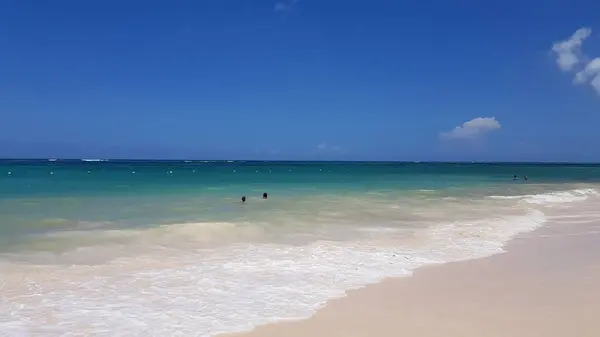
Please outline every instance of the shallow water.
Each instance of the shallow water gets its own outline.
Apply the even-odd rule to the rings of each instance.
[[[280,319],[308,317],[329,298],[343,296],[345,291],[391,276],[402,276],[423,265],[487,256],[502,251],[502,246],[514,235],[537,228],[545,222],[547,212],[554,207],[569,207],[599,195],[600,167],[591,165],[423,164],[366,163],[151,162],[63,162],[5,161],[0,166],[0,329],[11,336],[86,335],[115,336],[209,336],[219,332],[245,330],[262,323]],[[513,174],[530,176],[528,181],[512,179]],[[243,194],[249,198],[246,204],[238,200]],[[262,192],[269,192],[269,199],[261,200]]]

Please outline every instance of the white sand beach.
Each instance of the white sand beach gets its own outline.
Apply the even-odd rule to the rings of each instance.
[[[482,259],[430,266],[418,269],[412,277],[392,279],[351,292],[344,298],[333,300],[309,319],[261,326],[249,333],[234,335],[248,337],[343,336],[354,337],[380,336],[459,337],[547,337],[558,336],[600,337],[600,240],[600,213],[595,204],[588,202],[585,206],[573,208],[570,214],[559,213],[555,216],[549,216],[549,223],[539,230],[522,235],[510,242],[506,247],[507,252]]]

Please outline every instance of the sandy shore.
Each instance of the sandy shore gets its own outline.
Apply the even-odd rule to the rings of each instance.
[[[331,301],[310,319],[262,326],[249,333],[233,335],[237,337],[286,337],[325,336],[372,337],[376,336],[497,337],[554,337],[600,337],[600,214],[594,214],[596,205],[591,205],[578,218],[577,214],[551,218],[547,226],[537,231],[520,236],[507,245],[505,253],[482,259],[425,267],[417,270],[413,277],[386,280],[381,283],[350,292],[347,297]]]

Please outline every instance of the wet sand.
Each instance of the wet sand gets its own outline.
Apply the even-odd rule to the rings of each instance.
[[[507,252],[487,258],[425,267],[417,270],[412,277],[393,279],[350,292],[347,297],[330,301],[310,319],[272,324],[259,327],[252,332],[230,335],[238,337],[290,337],[323,336],[372,337],[376,336],[461,337],[559,337],[600,337],[600,216],[581,218],[574,215],[553,218],[541,229],[521,236],[511,241],[506,247]]]

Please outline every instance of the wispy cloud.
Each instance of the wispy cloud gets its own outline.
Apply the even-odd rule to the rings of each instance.
[[[291,11],[300,0],[281,0],[276,3],[274,9],[277,12],[287,12]]]
[[[317,150],[322,151],[328,151],[337,152],[341,151],[341,147],[339,146],[334,146],[324,143],[322,143],[317,145]]]
[[[568,39],[556,42],[552,45],[552,50],[556,55],[556,61],[558,66],[563,72],[574,73],[573,84],[590,84],[600,96],[600,57],[592,58],[585,55],[581,50],[583,43],[592,33],[592,29],[584,27],[577,30]]]
[[[501,124],[497,121],[495,117],[478,117],[466,122],[461,125],[456,127],[452,130],[447,132],[442,132],[440,135],[441,138],[446,140],[461,139],[471,139],[476,138],[490,132],[501,128]]]

